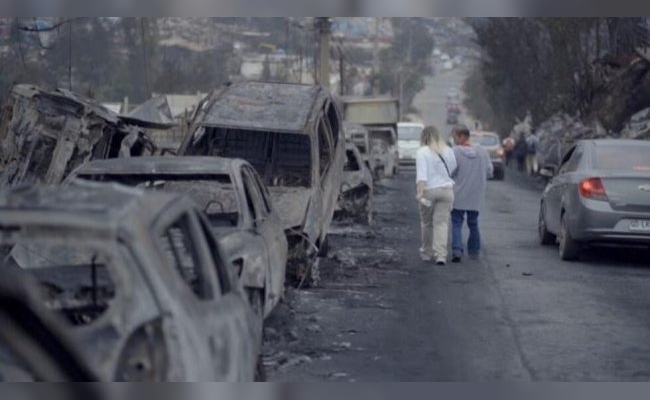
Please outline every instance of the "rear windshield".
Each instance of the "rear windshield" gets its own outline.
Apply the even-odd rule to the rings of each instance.
[[[399,127],[398,136],[399,140],[419,141],[421,139],[421,135],[424,128],[417,126],[406,126],[404,127]]]
[[[601,146],[597,147],[594,162],[594,169],[622,171],[627,171],[650,172],[650,146],[632,146],[612,145],[610,146]]]
[[[496,136],[486,135],[472,135],[471,138],[471,142],[482,146],[495,146],[499,144],[499,140]]]
[[[157,173],[155,174],[96,174],[78,175],[82,179],[106,182],[115,182],[125,185],[146,189],[173,192],[187,195],[206,213],[213,226],[237,226],[239,219],[239,212],[236,191],[229,175],[223,174],[186,174],[182,175]]]

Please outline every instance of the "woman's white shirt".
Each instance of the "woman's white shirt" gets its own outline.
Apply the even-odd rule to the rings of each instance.
[[[416,162],[416,182],[426,182],[426,188],[429,189],[452,187],[454,186],[454,182],[451,176],[457,168],[457,162],[452,148],[446,148],[441,155],[444,159],[450,172],[448,172],[439,155],[431,150],[429,147],[422,147],[417,151]]]

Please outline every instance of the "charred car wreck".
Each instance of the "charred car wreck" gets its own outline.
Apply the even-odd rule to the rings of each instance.
[[[19,188],[0,193],[0,255],[6,268],[37,280],[45,307],[61,316],[69,325],[70,334],[103,381],[249,381],[253,379],[261,343],[261,327],[237,278],[222,258],[218,245],[203,214],[186,197],[173,194],[151,193],[116,185],[81,182],[66,187]]]
[[[353,143],[358,149],[364,162],[371,172],[374,178],[379,178],[379,171],[377,163],[372,152],[372,145],[369,132],[363,125],[355,123],[345,122],[343,123],[346,140]]]
[[[338,203],[337,212],[337,216],[349,216],[356,217],[363,216],[366,220],[368,224],[372,224],[372,212],[373,178],[370,171],[364,162],[360,153],[356,146],[352,143],[348,142],[346,146],[346,161],[344,166],[343,179]]]
[[[228,263],[234,267],[248,293],[253,309],[262,317],[269,315],[283,295],[287,257],[287,241],[282,223],[275,212],[268,192],[255,171],[246,161],[235,159],[224,159],[216,157],[143,157],[119,160],[97,160],[84,165],[72,173],[68,179],[81,179],[102,182],[116,182],[124,185],[186,194],[205,212],[219,243],[224,257]]]
[[[179,151],[180,155],[211,156],[245,159],[255,168],[268,188],[275,206],[284,224],[289,243],[288,277],[300,283],[314,283],[317,277],[318,254],[323,255],[327,248],[326,236],[334,213],[340,189],[345,152],[345,145],[339,112],[330,93],[321,87],[295,84],[241,82],[226,85],[211,94],[200,104],[187,137]]]
[[[1,111],[0,124],[0,187],[35,183],[58,184],[75,168],[89,160],[147,155],[155,152],[154,145],[137,126],[125,123],[117,115],[87,99],[62,89],[49,91],[41,89],[35,86],[22,84],[15,86]]]

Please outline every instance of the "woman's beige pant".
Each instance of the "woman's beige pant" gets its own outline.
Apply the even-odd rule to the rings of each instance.
[[[441,188],[437,189],[426,189],[423,197],[432,202],[432,207],[426,207],[420,203],[420,208],[422,231],[422,249],[425,254],[435,257],[435,261],[447,261],[448,254],[449,224],[451,211],[453,206],[454,198],[453,188]]]

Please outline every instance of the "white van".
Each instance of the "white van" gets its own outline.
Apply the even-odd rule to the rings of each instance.
[[[408,122],[403,122],[398,124],[398,137],[399,159],[400,164],[415,164],[416,155],[420,145],[421,136],[424,126],[422,123]]]

